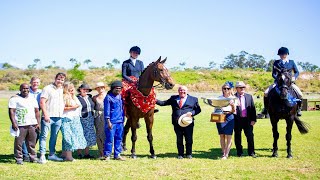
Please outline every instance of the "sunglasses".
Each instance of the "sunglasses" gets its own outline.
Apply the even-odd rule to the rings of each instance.
[[[223,88],[223,90],[230,90],[232,88]]]

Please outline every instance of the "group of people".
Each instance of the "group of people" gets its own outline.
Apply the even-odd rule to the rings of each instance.
[[[12,125],[12,130],[15,131],[14,154],[17,164],[23,164],[23,161],[38,162],[43,164],[47,162],[46,155],[46,140],[50,131],[49,150],[48,160],[57,161],[75,161],[71,153],[76,150],[79,158],[94,158],[89,152],[89,148],[97,144],[99,153],[99,158],[103,160],[109,160],[112,153],[112,147],[114,150],[114,159],[119,160],[126,160],[121,155],[122,150],[121,146],[123,130],[123,125],[125,120],[124,103],[121,97],[121,91],[123,86],[121,81],[115,81],[111,83],[110,91],[106,92],[106,87],[103,82],[98,82],[94,89],[98,92],[93,98],[90,93],[92,90],[88,84],[82,84],[76,90],[74,85],[70,82],[65,82],[66,78],[66,74],[62,73],[58,73],[55,78],[54,82],[44,87],[42,91],[39,89],[40,79],[36,77],[31,78],[30,85],[24,82],[20,87],[20,93],[10,98],[9,103],[9,115]],[[245,92],[246,86],[242,81],[235,82],[236,94],[233,93],[234,84],[228,81],[221,86],[222,93],[221,97],[237,99],[236,101],[231,100],[228,106],[223,108],[226,118],[225,122],[221,123],[217,123],[217,129],[220,136],[220,140],[222,159],[227,159],[229,154],[232,143],[232,134],[235,133],[235,143],[238,157],[243,156],[243,149],[241,141],[241,135],[243,130],[248,142],[248,155],[255,158],[253,126],[256,124],[256,111],[252,96]],[[171,105],[172,109],[172,122],[177,141],[178,159],[188,158],[192,159],[192,152],[194,121],[194,117],[201,112],[197,98],[188,94],[188,88],[185,86],[179,86],[178,91],[178,95],[171,96],[168,100],[163,101],[157,100],[156,104],[162,106]],[[138,79],[144,69],[143,62],[137,59],[141,52],[139,47],[135,46],[129,49],[130,58],[122,63],[122,76],[125,85],[134,82],[134,78]],[[279,49],[280,60],[274,62],[274,66],[279,66],[295,71],[295,79],[298,77],[299,73],[293,60],[288,60],[287,56],[289,52],[287,48],[283,47]],[[60,158],[56,154],[56,143],[59,130],[62,132],[62,154]],[[181,125],[181,116],[188,117],[192,120],[187,124]],[[35,146],[38,140],[40,156],[38,160]],[[268,91],[275,86],[270,86],[266,92],[266,97]],[[298,92],[302,97],[301,91],[295,86]],[[184,148],[183,138],[185,138],[185,144],[186,148]],[[40,109],[43,113],[40,117]]]

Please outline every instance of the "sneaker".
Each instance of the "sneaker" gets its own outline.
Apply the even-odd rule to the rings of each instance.
[[[38,163],[43,164],[45,164],[47,162],[44,154],[41,154],[40,158],[39,159]]]
[[[221,160],[222,159],[223,160],[227,160],[227,157],[226,156],[222,156]]]
[[[37,158],[33,158],[35,159],[30,159],[29,163],[30,162],[33,163],[38,163],[39,161],[39,159]]]
[[[53,155],[48,155],[48,160],[55,161],[63,161],[63,159],[58,157],[58,156],[55,155],[57,154],[51,154]]]
[[[106,161],[110,160],[110,156],[103,156],[98,159],[103,160],[108,160]]]
[[[115,158],[115,160],[124,161],[125,161],[125,158],[121,156],[117,156],[119,157]]]
[[[192,159],[192,155],[187,155],[186,158],[191,159]]]
[[[30,157],[28,156],[23,156],[23,161],[26,162],[30,162]]]
[[[96,157],[89,155],[91,154],[86,154],[88,155],[84,155],[83,158],[86,159],[91,159]]]
[[[16,160],[16,164],[19,165],[23,165],[23,160]]]

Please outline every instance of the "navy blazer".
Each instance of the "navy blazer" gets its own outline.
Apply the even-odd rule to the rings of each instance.
[[[279,69],[284,69],[282,68],[289,70],[291,70],[291,74],[292,76],[292,71],[294,72],[294,76],[296,80],[297,79],[299,75],[299,72],[297,67],[294,61],[293,60],[289,60],[289,62],[288,62],[284,64],[283,65],[281,58],[280,60],[276,60],[273,64],[272,76],[275,80],[277,78],[278,72],[274,67],[277,67]]]
[[[178,120],[180,116],[188,112],[191,112],[193,117],[200,113],[201,111],[201,109],[198,102],[198,98],[188,95],[186,100],[183,105],[181,109],[180,108],[178,103],[177,102],[178,99],[180,99],[179,95],[173,95],[167,100],[163,101],[157,100],[156,104],[162,106],[164,106],[171,105],[172,109],[172,124],[174,125],[178,125]],[[195,122],[191,122],[193,123],[188,126],[193,126]],[[194,121],[194,118],[193,119]]]
[[[122,77],[126,80],[131,82],[130,76],[135,76],[133,77],[139,78],[144,69],[144,65],[142,61],[138,60],[137,59],[135,64],[134,66],[131,60],[132,59],[127,59],[129,60],[125,60],[122,65]]]
[[[245,100],[245,105],[247,112],[247,118],[251,123],[251,121],[255,121],[255,122],[257,121],[256,110],[253,99],[252,95],[246,93],[244,94]],[[236,118],[240,118],[241,117],[240,112],[241,114],[240,106],[237,106],[236,108],[237,112],[236,114]],[[239,98],[239,94],[237,93],[235,93],[235,96]]]

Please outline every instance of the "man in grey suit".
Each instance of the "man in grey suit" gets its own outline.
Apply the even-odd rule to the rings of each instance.
[[[248,147],[248,155],[253,157],[254,159],[256,156],[254,148],[254,140],[253,127],[255,124],[257,120],[256,114],[256,110],[253,99],[252,95],[245,93],[245,90],[246,86],[243,81],[239,81],[237,82],[236,83],[236,92],[235,96],[238,97],[239,104],[240,105],[236,107],[237,111],[235,118],[235,124],[234,128],[235,136],[235,143],[237,151],[237,155],[240,157],[243,156],[243,148],[241,142],[241,135],[243,129],[244,133],[247,139]]]

